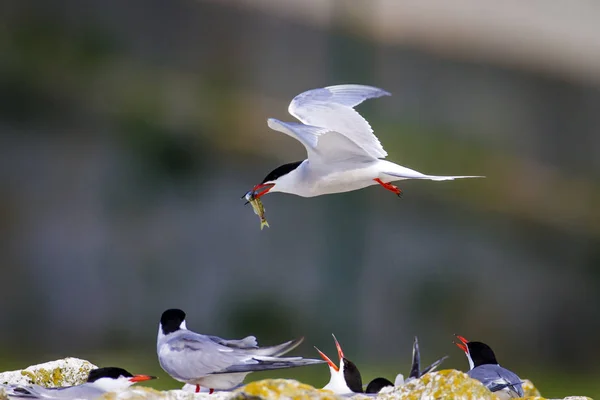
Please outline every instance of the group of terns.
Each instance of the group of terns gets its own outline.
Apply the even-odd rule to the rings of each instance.
[[[377,184],[399,196],[403,191],[390,182],[408,179],[421,179],[439,181],[461,178],[476,178],[480,176],[443,176],[427,175],[385,160],[387,154],[368,122],[354,109],[365,100],[390,95],[387,91],[372,86],[345,84],[305,91],[293,99],[288,108],[290,114],[301,122],[285,122],[272,118],[268,119],[268,127],[297,139],[307,150],[307,159],[282,165],[276,168],[251,190],[252,200],[268,193],[281,192],[308,197],[353,191]],[[238,340],[228,340],[215,336],[199,334],[187,329],[184,312],[179,309],[168,309],[161,316],[157,340],[157,353],[160,366],[175,380],[195,386],[195,391],[231,390],[240,386],[248,373],[325,363],[329,365],[330,381],[324,388],[339,394],[366,393],[377,393],[385,387],[404,384],[403,376],[399,374],[394,383],[384,378],[375,378],[364,388],[360,372],[355,364],[346,358],[338,341],[334,337],[339,359],[337,364],[319,350],[322,360],[283,356],[298,346],[303,339],[292,340],[275,346],[259,347],[255,337],[251,336]],[[134,375],[120,368],[109,367],[92,370],[86,383],[76,386],[49,389],[38,386],[9,385],[4,388],[10,397],[44,399],[94,399],[105,393],[124,389],[137,382],[155,379],[148,375]],[[517,375],[499,365],[491,348],[480,342],[470,342],[458,335],[457,345],[465,352],[470,365],[469,376],[480,381],[491,390],[506,397],[519,397],[523,395],[522,383]],[[418,342],[415,337],[413,348],[413,363],[407,381],[418,378],[436,368],[446,357],[421,370]]]
[[[400,373],[393,382],[383,377],[375,378],[364,387],[358,367],[346,357],[339,342],[334,338],[339,360],[337,364],[315,347],[323,360],[282,356],[298,346],[303,339],[291,340],[275,346],[259,347],[255,336],[250,336],[237,340],[228,340],[216,336],[200,334],[187,329],[184,310],[170,309],[163,312],[160,320],[157,338],[157,356],[161,368],[174,379],[187,385],[195,385],[195,392],[231,391],[241,386],[246,376],[253,372],[297,367],[325,363],[329,366],[330,380],[323,388],[340,395],[351,395],[357,393],[376,394],[386,387],[400,386],[407,382],[421,377],[437,368],[447,357],[443,357],[424,369],[420,368],[420,353],[416,337],[413,346],[413,358],[410,372],[406,381]],[[92,370],[85,384],[60,388],[46,388],[36,385],[11,385],[3,387],[10,398],[20,398],[69,400],[76,399],[95,399],[107,392],[118,392],[136,383],[156,378],[148,375],[134,375],[121,368],[109,367]],[[470,367],[469,376],[480,381],[490,390],[504,399],[523,396],[522,381],[517,375],[499,365],[491,348],[484,343],[467,341],[463,336],[457,336],[456,345],[466,354]]]

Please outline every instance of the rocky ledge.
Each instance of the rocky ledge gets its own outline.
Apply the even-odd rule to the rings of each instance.
[[[135,400],[139,399],[166,400],[269,400],[274,399],[305,400],[345,400],[349,399],[364,400],[394,400],[441,399],[446,398],[458,400],[498,400],[497,396],[489,391],[479,382],[468,377],[465,373],[455,370],[442,370],[428,374],[400,386],[385,388],[377,396],[360,394],[345,397],[336,395],[328,390],[317,389],[309,385],[287,379],[270,379],[252,382],[232,392],[196,393],[185,390],[158,391],[147,387],[133,387],[118,393],[107,393],[100,398],[106,400]],[[66,386],[80,384],[85,381],[90,370],[97,367],[88,361],[72,358],[68,358],[29,367],[23,370],[0,373],[0,384],[37,384],[49,387]],[[525,398],[531,400],[545,400],[531,382],[524,381]],[[588,397],[571,396],[563,400],[592,400]],[[0,386],[0,400],[9,399]]]
[[[88,361],[76,358],[67,358],[31,366],[21,370],[11,371],[0,373],[0,385],[30,385],[35,384],[47,387],[58,387],[76,385],[86,382],[90,370],[99,368]]]

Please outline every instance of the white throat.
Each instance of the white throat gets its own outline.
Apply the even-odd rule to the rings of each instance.
[[[116,379],[112,378],[106,378],[108,377],[98,379],[91,383],[95,386],[106,392],[116,392],[121,391],[127,388],[133,384],[127,377],[120,376],[120,377]]]
[[[470,354],[468,351],[464,353],[466,354],[469,364],[469,370],[472,370],[474,367],[474,363]]]
[[[329,390],[337,394],[344,394],[353,393],[348,386],[345,380],[344,375],[343,367],[343,362],[341,362],[339,371],[334,371],[336,370],[329,366],[330,372],[330,380],[328,384],[322,388],[324,389]]]

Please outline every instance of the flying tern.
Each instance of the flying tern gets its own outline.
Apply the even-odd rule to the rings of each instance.
[[[215,336],[199,334],[187,329],[185,318],[186,314],[181,309],[170,309],[163,312],[160,321],[157,340],[157,352],[160,365],[175,380],[189,384],[196,385],[196,392],[200,392],[200,386],[209,388],[211,394],[215,389],[222,390],[229,390],[236,387],[243,382],[244,378],[252,372],[288,368],[323,363],[323,361],[314,359],[305,359],[301,357],[279,357],[297,347],[303,340],[303,338],[290,341],[271,347],[258,347],[256,338],[251,336],[238,340],[228,340]]]
[[[456,346],[463,350],[469,362],[470,370],[466,373],[472,378],[478,380],[484,384],[490,391],[494,392],[502,399],[506,399],[520,397],[524,395],[521,379],[513,372],[500,366],[492,349],[486,343],[469,341],[461,336],[455,335],[459,342],[455,342]]]
[[[307,197],[352,191],[378,184],[399,196],[403,193],[400,189],[389,182],[410,179],[422,179],[440,181],[462,178],[477,178],[482,176],[442,176],[428,175],[385,160],[387,153],[374,133],[370,125],[354,108],[365,100],[390,95],[387,91],[375,87],[355,84],[345,84],[310,90],[300,94],[293,99],[288,108],[289,113],[301,122],[284,122],[270,117],[267,122],[270,128],[295,138],[306,148],[308,159],[282,165],[270,172],[263,180],[250,191],[256,197],[260,197],[268,193],[281,192]]]

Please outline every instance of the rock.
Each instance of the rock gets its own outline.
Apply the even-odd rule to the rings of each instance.
[[[534,386],[532,382],[526,379],[523,380],[523,385],[522,385],[524,393],[524,397],[541,397],[541,395],[537,388]]]
[[[399,387],[389,388],[384,388],[377,397],[377,399],[398,400],[427,399],[449,398],[467,400],[498,400],[497,396],[491,392],[480,382],[471,378],[464,373],[456,370],[443,370],[429,373],[418,379],[412,380],[404,385]]]
[[[36,384],[47,387],[54,387],[69,386],[84,383],[87,379],[90,370],[97,368],[96,366],[85,360],[74,358],[66,358],[58,360],[31,366],[23,370],[12,371],[0,373],[0,384],[14,384],[25,385]]]
[[[140,400],[144,399],[159,400],[224,400],[229,398],[232,396],[232,392],[216,392],[211,395],[207,393],[197,393],[181,390],[159,391],[146,387],[139,387],[133,386],[124,391],[117,393],[107,393],[100,397],[101,400]]]
[[[317,389],[309,385],[301,383],[295,380],[287,379],[267,379],[264,380],[252,382],[241,388],[236,390],[230,400],[270,399],[284,399],[305,400],[313,399],[330,400],[336,400],[342,398],[327,390]]]

